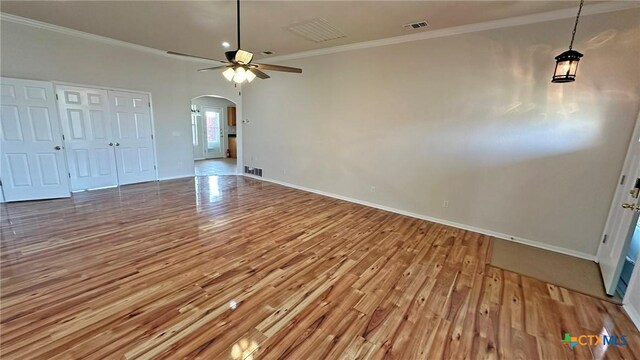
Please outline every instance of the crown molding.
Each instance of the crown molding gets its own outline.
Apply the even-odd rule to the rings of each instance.
[[[0,12],[0,21],[5,21],[54,32],[98,42],[127,48],[151,54],[159,55],[179,60],[201,63],[216,63],[218,62],[201,59],[190,58],[169,54],[162,50],[111,38],[93,34],[35,20],[14,15],[2,12]]]
[[[576,17],[576,9],[570,8],[547,12],[508,18],[434,30],[418,33],[331,47],[290,54],[264,58],[260,60],[279,61],[296,59],[362,49],[403,43],[489,30]],[[217,62],[171,55],[162,50],[68,28],[1,12],[0,13],[0,20],[19,24],[81,38],[113,45],[180,60],[201,63],[217,63]],[[640,7],[640,1],[608,1],[584,6],[582,12],[582,16],[632,9]]]
[[[445,28],[418,33],[337,46],[284,55],[265,58],[260,60],[279,61],[290,60],[362,49],[403,43],[462,34],[523,25],[576,17],[577,8],[570,8],[540,13],[458,26]],[[580,17],[585,16],[618,11],[631,9],[640,7],[640,1],[609,1],[605,2],[584,6]]]

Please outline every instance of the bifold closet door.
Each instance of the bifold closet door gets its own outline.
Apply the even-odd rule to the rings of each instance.
[[[116,163],[119,182],[122,185],[156,180],[155,160],[152,131],[149,95],[117,91],[108,91],[114,139],[115,143]]]
[[[0,152],[1,156],[0,173],[5,201],[14,201],[69,197],[68,175],[64,161],[63,144],[52,84],[47,82],[7,78],[0,78],[1,95],[0,100]]]
[[[65,138],[67,160],[70,176],[71,187],[73,191],[113,186],[118,186],[115,155],[107,91],[103,90],[70,86],[57,86],[56,91],[63,131]]]

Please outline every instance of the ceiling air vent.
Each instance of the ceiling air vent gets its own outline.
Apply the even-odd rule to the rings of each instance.
[[[422,28],[426,28],[428,25],[428,24],[425,19],[421,21],[419,21],[403,25],[403,28],[406,30],[418,29]]]
[[[316,18],[304,22],[291,25],[285,28],[288,30],[313,42],[318,43],[346,37],[346,35],[332,25],[326,20],[322,18]]]

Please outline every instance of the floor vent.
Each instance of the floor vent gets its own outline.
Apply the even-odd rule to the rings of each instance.
[[[326,19],[320,18],[315,18],[310,20],[288,26],[286,29],[296,34],[314,42],[317,43],[333,40],[346,37],[346,35],[329,23]]]
[[[253,167],[245,166],[244,168],[244,172],[247,174],[253,175],[257,176],[262,177],[262,169]]]
[[[418,29],[427,27],[428,25],[428,24],[425,19],[421,21],[419,21],[403,25],[403,28],[406,30]]]

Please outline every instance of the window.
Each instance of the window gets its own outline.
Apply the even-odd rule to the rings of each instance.
[[[192,123],[192,136],[193,146],[198,146],[199,143],[198,138],[199,138],[198,135],[197,116],[196,115],[192,113],[191,119]]]

